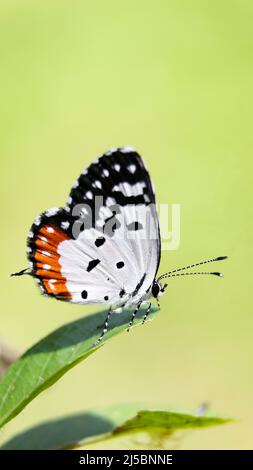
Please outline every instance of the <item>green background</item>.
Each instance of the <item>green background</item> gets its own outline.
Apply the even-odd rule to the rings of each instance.
[[[208,277],[172,279],[162,302],[161,312],[155,321],[117,338],[66,375],[52,388],[42,394],[0,433],[2,441],[29,426],[47,419],[96,407],[128,402],[157,403],[192,410],[206,400],[214,413],[237,418],[237,422],[223,427],[187,433],[181,445],[184,449],[207,448],[252,448],[252,364],[253,356],[252,333],[253,322],[249,291],[251,280],[252,228],[251,203],[253,72],[253,6],[251,0],[196,0],[60,1],[2,0],[0,4],[0,106],[1,186],[1,336],[23,350],[54,328],[97,309],[53,301],[40,296],[32,280],[25,277],[9,279],[9,273],[26,267],[26,235],[34,218],[46,208],[64,204],[70,187],[82,169],[103,152],[114,146],[133,145],[143,154],[155,184],[158,203],[181,203],[181,244],[178,251],[163,251],[160,272],[211,257],[226,254],[231,259],[216,267],[225,273],[225,279]]]

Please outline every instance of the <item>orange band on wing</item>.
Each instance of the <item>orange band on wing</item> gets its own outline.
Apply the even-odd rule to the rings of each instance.
[[[47,225],[42,227],[38,234],[35,244],[37,248],[34,255],[36,263],[36,269],[35,274],[40,278],[44,288],[48,294],[54,295],[60,298],[71,299],[71,295],[67,288],[66,279],[61,272],[61,266],[59,262],[60,255],[57,253],[58,245],[62,242],[69,239],[67,235],[57,227],[53,225]]]

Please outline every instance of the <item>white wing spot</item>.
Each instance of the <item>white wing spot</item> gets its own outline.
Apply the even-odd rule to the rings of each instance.
[[[51,265],[48,264],[44,264],[43,267],[43,269],[48,270],[50,270],[51,269]]]
[[[98,180],[95,181],[95,186],[100,189],[102,188],[102,185],[100,181]]]
[[[28,234],[28,238],[33,238],[34,234],[32,231],[29,231]]]
[[[41,220],[41,216],[39,216],[34,220],[34,224],[38,226],[40,224]]]
[[[69,196],[67,202],[69,204],[73,203],[72,202],[72,197]]]
[[[53,284],[57,282],[56,281],[55,279],[51,279],[49,282],[49,285],[53,291],[55,289]]]
[[[93,197],[93,195],[91,191],[87,191],[85,195],[87,199],[92,199]]]
[[[67,206],[66,205],[65,210],[66,212],[70,212],[70,208]]]
[[[88,171],[86,168],[82,171],[82,175],[87,175]]]
[[[50,258],[51,254],[47,251],[42,251],[42,254],[46,256],[49,256]]]
[[[61,222],[61,228],[63,228],[65,230],[69,228],[70,223],[68,221],[65,221]]]
[[[128,171],[132,173],[133,175],[135,173],[136,169],[136,165],[134,164],[132,164],[127,167]]]
[[[120,171],[121,167],[119,164],[115,164],[114,167],[114,168],[118,173]]]
[[[78,187],[79,186],[79,182],[77,179],[73,184],[73,186],[72,186],[74,189]]]
[[[46,242],[48,241],[46,237],[42,236],[41,239],[41,241]]]
[[[47,229],[46,229],[48,233],[54,233],[54,229],[51,227],[47,227]]]
[[[122,153],[128,153],[135,152],[135,149],[134,148],[130,146],[125,146],[127,147],[123,147],[121,150]]]
[[[59,208],[53,207],[55,208],[51,208],[47,210],[45,214],[47,215],[45,216],[54,216],[59,210]]]
[[[29,247],[28,246],[26,250],[28,254],[29,253],[32,252],[32,249]]]
[[[107,156],[108,156],[117,151],[117,147],[116,149],[115,147],[111,149],[104,154]]]

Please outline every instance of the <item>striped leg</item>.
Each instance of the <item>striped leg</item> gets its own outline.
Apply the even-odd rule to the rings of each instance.
[[[17,276],[27,275],[31,275],[31,274],[30,268],[26,268],[24,269],[19,272],[14,273],[10,274],[10,277]],[[29,271],[30,271],[30,272],[26,272]]]
[[[162,287],[161,289],[161,293],[164,293],[168,285],[166,282]],[[158,298],[159,297],[156,297],[157,304],[159,311],[160,309],[160,302]]]
[[[101,341],[103,337],[108,330],[108,325],[110,317],[112,313],[112,311],[111,306],[110,308],[107,315],[103,328],[103,329],[100,336],[96,341],[94,344],[94,346],[97,346]]]
[[[129,332],[131,327],[132,327],[132,325],[136,315],[138,312],[142,303],[141,301],[137,306],[133,313],[130,321],[128,325],[127,332]]]
[[[150,302],[147,309],[145,314],[143,318],[142,324],[143,324],[145,323],[148,316],[150,312],[151,308],[151,302]]]

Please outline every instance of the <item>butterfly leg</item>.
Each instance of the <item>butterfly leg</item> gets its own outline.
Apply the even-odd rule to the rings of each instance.
[[[26,268],[20,271],[15,273],[11,273],[10,276],[11,277],[16,276],[29,275],[32,273],[30,272],[26,272],[31,270],[29,269],[31,268]]]
[[[128,325],[127,332],[129,332],[131,327],[132,327],[132,325],[136,315],[138,312],[142,303],[143,302],[139,302],[139,303],[133,313],[130,321]]]
[[[161,289],[160,292],[163,293],[164,293],[166,288],[167,288],[168,284],[164,284]],[[160,302],[158,297],[156,297],[157,305],[160,310]]]
[[[112,313],[112,309],[111,306],[109,310],[105,321],[103,327],[100,337],[98,338],[94,344],[94,346],[97,346],[101,341],[103,337],[108,330],[108,325],[110,317]]]
[[[144,324],[146,321],[151,309],[151,305],[152,305],[150,301],[149,304],[145,314],[143,318],[142,324]]]

